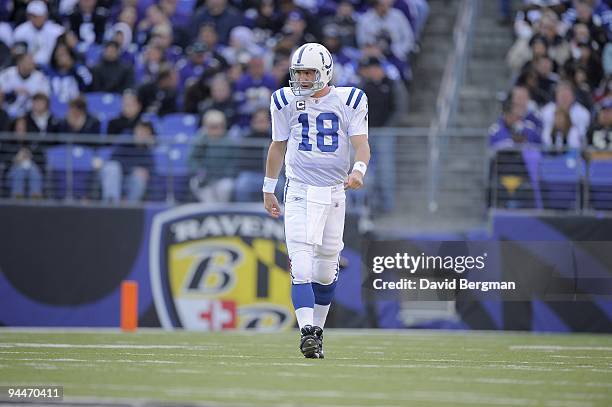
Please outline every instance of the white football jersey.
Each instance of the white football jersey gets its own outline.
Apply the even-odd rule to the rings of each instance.
[[[347,177],[350,164],[350,137],[357,135],[368,135],[368,101],[364,91],[353,87],[332,87],[326,96],[319,98],[294,96],[289,86],[282,88],[273,93],[271,100],[272,138],[275,142],[288,140],[285,164],[287,178],[313,186],[330,186],[342,183]]]

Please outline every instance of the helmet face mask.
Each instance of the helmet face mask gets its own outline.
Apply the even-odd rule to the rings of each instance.
[[[289,84],[294,95],[299,96],[310,96],[322,89],[331,81],[333,69],[333,61],[330,53],[324,46],[316,43],[307,43],[298,48],[294,53],[291,59],[290,74],[290,79]],[[299,75],[298,71],[311,70],[315,71],[315,75],[314,80],[304,80],[303,75]]]
[[[290,68],[290,79],[289,83],[293,93],[297,96],[310,96],[323,88],[327,85],[321,81],[321,75],[319,71],[315,69],[315,79],[311,81],[298,78],[298,71],[310,70],[313,68]]]

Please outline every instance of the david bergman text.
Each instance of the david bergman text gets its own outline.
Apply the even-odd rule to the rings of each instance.
[[[458,290],[476,290],[484,292],[492,290],[516,290],[516,282],[507,281],[498,282],[496,281],[470,281],[465,279],[437,281],[424,278],[419,278],[418,280],[406,279],[402,279],[395,281],[388,282],[381,279],[375,279],[373,282],[373,288],[377,290]]]

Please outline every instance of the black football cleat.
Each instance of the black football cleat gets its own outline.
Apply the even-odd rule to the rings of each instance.
[[[301,330],[300,350],[305,358],[318,358],[319,343],[318,338],[315,333],[315,327],[309,325],[305,325]]]
[[[318,348],[317,352],[318,358],[322,359],[324,358],[323,347],[323,329],[317,326],[314,326],[313,328],[315,336],[316,336],[318,344]]]

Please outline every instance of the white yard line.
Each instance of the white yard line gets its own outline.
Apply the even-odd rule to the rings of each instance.
[[[549,345],[514,345],[509,347],[510,350],[529,350],[552,351],[599,351],[612,352],[612,347],[602,346],[571,346]]]

